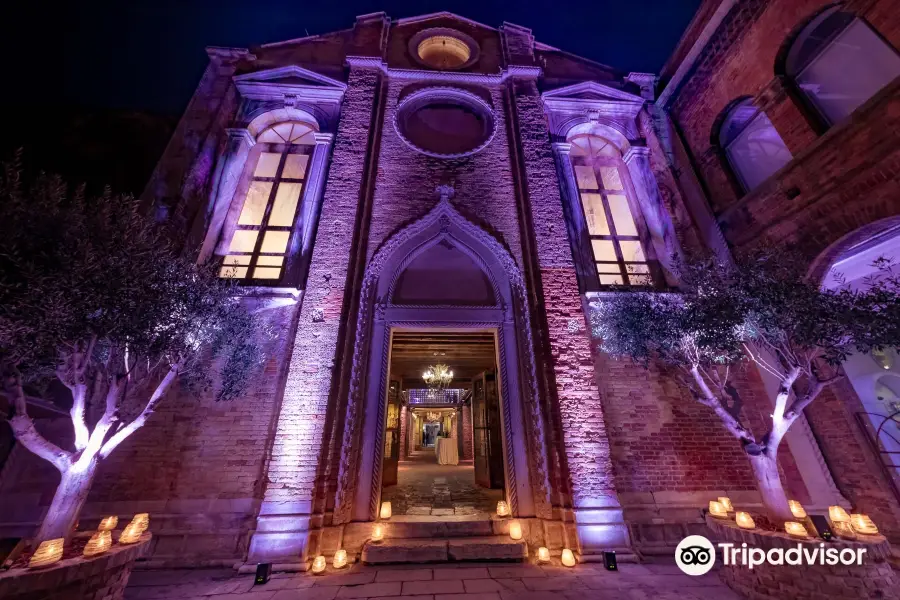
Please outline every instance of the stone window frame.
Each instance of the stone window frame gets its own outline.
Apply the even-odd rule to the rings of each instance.
[[[408,44],[408,52],[416,63],[430,70],[439,71],[459,71],[472,66],[480,59],[480,48],[477,42],[470,36],[456,29],[445,27],[436,27],[421,30],[412,36]],[[440,68],[430,64],[419,56],[418,47],[423,41],[431,37],[436,37],[443,36],[454,38],[464,43],[468,46],[470,54],[469,59],[459,66],[450,68]]]

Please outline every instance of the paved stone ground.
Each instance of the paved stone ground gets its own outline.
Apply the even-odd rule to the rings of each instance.
[[[276,574],[266,585],[254,586],[252,575],[236,575],[235,571],[216,569],[194,570],[140,571],[133,572],[124,600],[329,600],[373,598],[405,600],[741,600],[722,583],[715,571],[700,577],[684,576],[671,561],[666,563],[642,564],[622,564],[616,573],[605,572],[601,564],[584,564],[568,569],[558,566],[539,566],[528,564],[476,564],[404,565],[374,567],[355,565],[339,572],[328,572],[320,577],[309,574]]]
[[[398,515],[430,515],[437,516],[489,514],[495,510],[497,502],[503,498],[503,491],[483,488],[475,484],[474,475],[474,467],[470,465],[438,465],[433,450],[428,450],[412,453],[407,461],[399,463],[398,485],[385,487],[382,493],[382,501],[391,501],[393,514]]]

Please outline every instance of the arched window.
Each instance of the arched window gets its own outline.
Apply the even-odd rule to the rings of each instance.
[[[644,228],[639,214],[630,200],[627,170],[617,147],[605,138],[589,134],[580,134],[569,139],[571,146],[570,152],[581,204],[600,285],[650,285],[653,281],[649,259],[642,240]]]
[[[257,140],[258,151],[251,154],[250,179],[235,225],[228,233],[230,240],[219,276],[250,281],[263,280],[268,283],[282,278],[292,236],[297,228],[296,220],[309,160],[315,145],[314,130],[307,124],[296,122],[284,122],[273,125],[258,135]]]
[[[726,114],[719,131],[719,142],[733,171],[746,191],[751,191],[777,171],[792,159],[792,155],[768,117],[753,105],[750,98],[737,102]]]
[[[886,85],[900,75],[900,55],[884,41],[863,21],[837,7],[833,7],[816,16],[797,36],[790,45],[785,61],[785,72],[828,124],[837,123],[849,115]]]

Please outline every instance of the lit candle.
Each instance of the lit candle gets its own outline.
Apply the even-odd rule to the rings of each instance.
[[[540,547],[538,550],[538,554],[537,556],[538,562],[543,563],[549,562],[550,558],[549,551],[546,547]]]
[[[345,549],[340,549],[336,551],[333,560],[333,568],[338,569],[344,568],[347,564],[347,553]]]
[[[84,548],[83,553],[84,557],[90,557],[102,554],[107,551],[108,551],[112,544],[111,532],[107,530],[104,530],[94,533]]]
[[[755,523],[749,513],[740,511],[736,513],[736,522],[739,527],[743,529],[755,529]]]
[[[62,558],[63,550],[64,538],[55,538],[57,539],[48,540],[41,542],[37,549],[30,559],[28,566],[31,568],[39,568],[49,566],[56,563]]]
[[[790,536],[805,538],[809,536],[806,529],[801,523],[791,521],[787,521],[789,522],[785,522],[785,530]]]
[[[139,541],[142,533],[140,526],[132,521],[132,522],[127,525],[119,537],[118,542],[121,544],[132,544]]]
[[[850,523],[851,522],[837,521],[832,523],[832,528],[834,532],[839,538],[851,540],[858,539]]]
[[[371,542],[378,543],[382,541],[384,537],[384,527],[379,523],[374,526],[371,538]]]
[[[727,518],[727,510],[723,504],[718,501],[709,501],[709,513],[713,516],[719,518]]]
[[[576,563],[576,560],[573,553],[571,549],[566,548],[562,550],[561,560],[563,565],[567,567],[574,567]]]
[[[804,508],[798,501],[794,500],[789,500],[789,506],[792,513],[795,518],[800,519],[807,519],[807,514]]]
[[[326,568],[326,559],[324,555],[319,555],[314,559],[311,570],[313,574],[320,574],[324,572]]]
[[[522,539],[523,534],[521,524],[515,520],[510,522],[510,526],[509,530],[511,539],[516,540]]]
[[[110,516],[103,519],[98,527],[98,531],[109,531],[114,530],[118,523],[118,516]]]
[[[510,514],[509,507],[506,501],[500,500],[497,504],[497,508],[496,512],[499,517],[505,517]]]
[[[857,533],[867,535],[874,535],[878,534],[878,530],[871,518],[864,514],[851,514],[851,523],[853,530]]]
[[[391,502],[383,502],[381,506],[380,513],[380,518],[385,519],[391,519],[392,513]]]
[[[829,517],[832,523],[839,522],[850,522],[850,517],[846,510],[840,506],[829,506]]]
[[[726,497],[719,497],[718,500],[719,503],[722,504],[726,511],[727,512],[733,512],[734,510],[730,498]]]

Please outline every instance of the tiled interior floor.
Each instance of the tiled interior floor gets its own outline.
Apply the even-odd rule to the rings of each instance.
[[[132,574],[125,596],[125,600],[328,600],[350,598],[373,598],[403,600],[741,600],[722,583],[715,571],[699,577],[683,575],[671,560],[660,564],[621,564],[618,573],[604,572],[602,564],[581,564],[571,569],[555,566],[484,564],[454,564],[370,567],[357,564],[339,572],[328,572],[323,575],[276,573],[268,583],[255,587],[253,575],[237,575],[231,570],[193,570],[137,571]]]
[[[503,499],[503,490],[482,488],[475,483],[473,465],[438,465],[433,450],[429,449],[418,452],[413,452],[407,461],[400,463],[398,473],[398,485],[384,487],[382,494],[382,501],[391,501],[394,515],[427,515],[438,516],[490,514],[496,509],[497,501]]]

